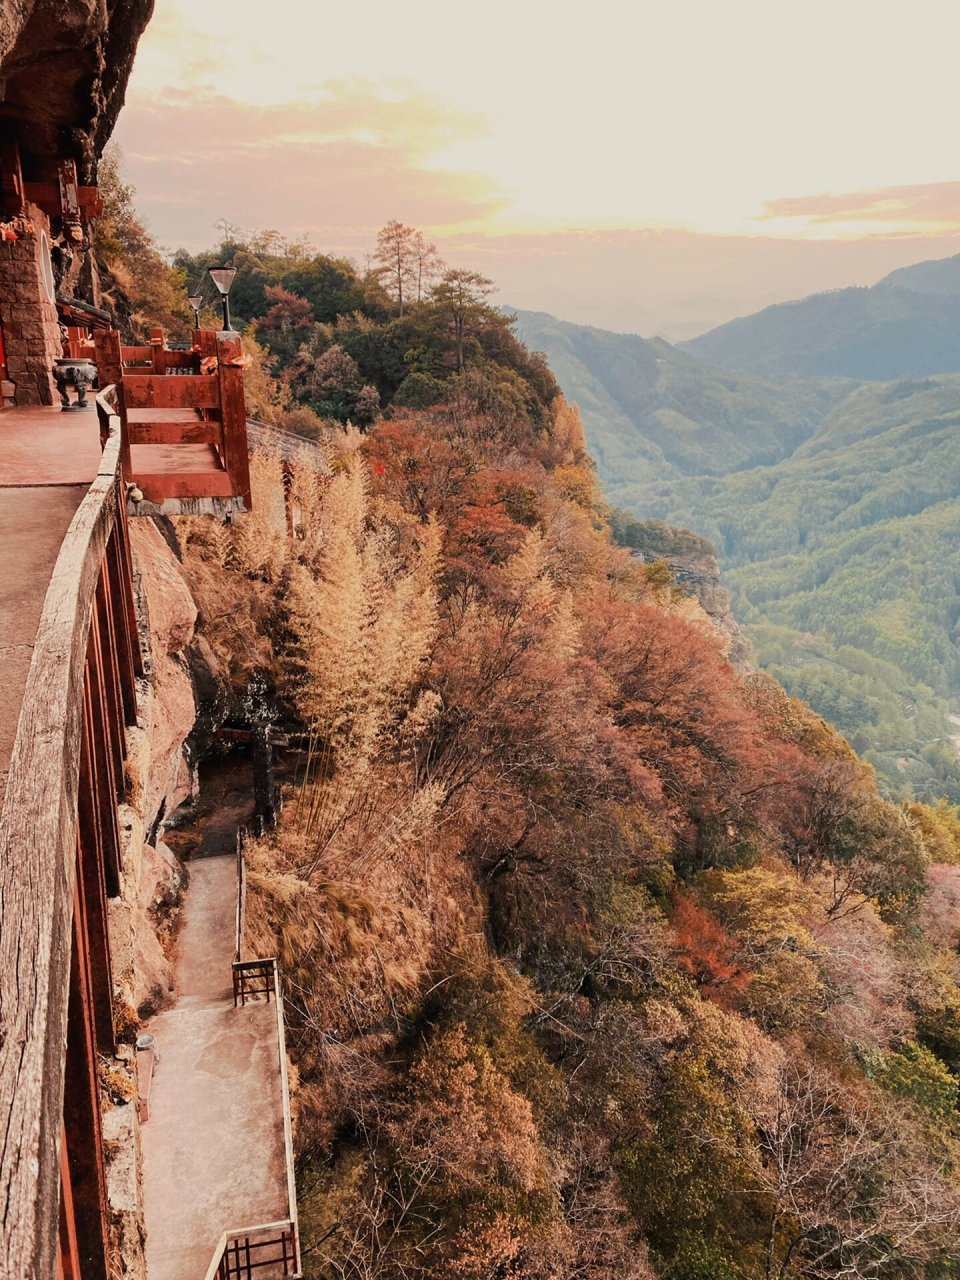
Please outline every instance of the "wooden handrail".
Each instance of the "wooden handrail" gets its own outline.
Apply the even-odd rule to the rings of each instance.
[[[246,868],[243,844],[245,831],[240,827],[237,832],[236,847],[237,869],[237,895],[234,963],[241,962],[245,922],[246,894]]]
[[[291,1232],[292,1244],[291,1260],[294,1270],[286,1271],[287,1254],[285,1249],[282,1257],[269,1259],[273,1263],[282,1262],[285,1268],[283,1275],[301,1276],[301,1264],[297,1217],[297,1205],[293,1149],[290,1095],[285,1036],[285,1019],[283,993],[276,958],[234,963],[234,1006],[238,1004],[237,991],[237,971],[247,968],[269,972],[275,999],[275,1009],[284,1137],[284,1156],[289,1217],[285,1222]],[[243,1270],[220,1270],[227,1255],[229,1241],[247,1237],[257,1232],[279,1227],[279,1222],[264,1226],[224,1233],[207,1274],[207,1280],[247,1280],[251,1273]]]
[[[61,545],[46,592],[27,679],[0,818],[0,1003],[4,1020],[4,1052],[0,1054],[0,1128],[6,1136],[0,1152],[0,1274],[37,1277],[55,1275],[64,1094],[64,1045],[66,1041],[79,832],[78,806],[84,738],[91,733],[83,712],[92,695],[88,683],[92,629],[100,628],[101,641],[94,643],[102,714],[135,714],[134,678],[139,664],[139,644],[119,670],[105,665],[101,644],[131,645],[137,634],[130,626],[134,602],[124,600],[130,576],[120,462],[120,423],[108,390],[96,397],[106,439],[97,475],[77,509]],[[103,757],[105,766],[116,765],[115,741]],[[105,575],[111,579],[109,591],[100,586]]]
[[[293,1229],[293,1238],[295,1261],[295,1274],[300,1275],[302,1264],[299,1239],[291,1109],[285,1033],[285,1010],[282,983],[277,971],[276,982],[276,999],[275,1003],[278,1033],[278,1045],[281,1080],[281,1086],[288,1207]]]

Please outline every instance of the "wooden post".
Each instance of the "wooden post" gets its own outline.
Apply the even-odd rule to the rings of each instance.
[[[119,332],[114,329],[95,331],[94,338],[97,364],[101,390],[110,385],[115,385],[117,400],[117,412],[121,420],[121,443],[120,452],[122,477],[126,480],[132,479],[129,440],[123,382],[122,352]]]
[[[217,354],[217,335],[215,331],[201,329],[193,330],[193,344],[199,348],[199,355],[200,359]]]
[[[62,218],[68,223],[79,224],[81,215],[80,211],[79,188],[76,163],[72,158],[61,157],[57,162],[57,166],[60,200],[60,209]]]
[[[134,725],[137,721],[137,710],[135,676],[142,673],[142,667],[130,562],[130,551],[127,532],[125,504],[121,498],[118,502],[117,519],[107,544],[105,570],[108,586],[108,596],[113,613],[117,642],[117,656],[119,677],[126,725]]]
[[[92,771],[96,789],[96,805],[97,833],[110,894],[114,897],[118,893],[121,875],[119,822],[117,811],[118,792],[116,760],[119,752],[114,740],[116,729],[110,724],[103,657],[98,633],[97,616],[95,612],[91,624],[91,641],[86,669],[86,689],[88,697],[84,710],[90,718],[93,745]],[[122,764],[120,778],[122,785]]]
[[[251,508],[249,464],[242,366],[238,363],[241,357],[241,345],[239,335],[223,333],[217,334],[217,353],[219,358],[220,402],[224,466],[230,477],[234,495],[241,497],[247,510]]]
[[[82,1280],[76,1231],[76,1220],[65,1133],[61,1141],[60,1174],[60,1213],[59,1250],[57,1280]]]
[[[159,375],[166,373],[166,367],[164,333],[162,327],[154,326],[150,328],[149,340],[154,374]]]
[[[76,326],[67,326],[67,355],[75,359],[83,357],[88,347],[87,333],[83,328]]]
[[[75,881],[73,942],[70,970],[70,987],[64,1103],[64,1124],[73,1196],[77,1241],[84,1280],[107,1280],[107,1250],[108,1244],[107,1205],[100,1112],[100,1104],[91,973],[80,877]]]
[[[91,996],[98,1047],[105,1052],[113,1052],[115,1048],[113,1017],[113,987],[107,918],[106,887],[104,880],[104,853],[105,837],[97,787],[94,739],[95,728],[87,723],[88,698],[85,698],[84,730],[81,751],[78,803],[78,870],[84,915],[82,925],[93,977]]]

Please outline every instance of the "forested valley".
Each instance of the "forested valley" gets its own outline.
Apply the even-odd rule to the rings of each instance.
[[[545,351],[564,389],[581,407],[588,439],[608,496],[622,510],[618,536],[629,545],[639,536],[630,524],[657,519],[689,529],[714,544],[734,613],[754,644],[759,664],[843,732],[874,767],[889,796],[960,800],[960,776],[952,715],[960,706],[960,660],[957,591],[960,580],[960,466],[956,444],[960,427],[960,376],[946,373],[891,382],[765,375],[715,368],[661,340],[611,334],[524,312],[519,328],[530,344]]]
[[[287,982],[304,1263],[309,1277],[650,1280],[816,1280],[960,1277],[960,957],[960,813],[948,804],[886,798],[844,737],[764,672],[740,676],[728,660],[727,640],[663,565],[629,553],[630,519],[609,511],[575,410],[472,270],[444,267],[414,228],[385,225],[369,272],[272,235],[225,230],[221,246],[166,268],[136,217],[130,191],[115,174],[100,249],[133,328],[145,321],[190,328],[179,295],[214,260],[239,267],[232,300],[249,358],[247,396],[253,414],[301,441],[285,482],[279,456],[253,455],[254,511],[230,524],[179,516],[172,531],[201,614],[197,626],[236,700],[260,681],[277,724],[300,749],[277,828],[249,847],[249,910],[261,954],[276,954]],[[844,407],[842,390],[799,388],[791,444],[771,444],[759,426],[750,461],[777,464],[806,440],[803,465],[817,467],[817,425]],[[656,484],[684,478],[667,451],[685,438],[680,415],[649,449],[642,483],[610,490],[641,517],[677,514]],[[827,513],[843,539],[851,500]],[[718,469],[690,504],[727,484]],[[914,675],[935,682],[940,649]],[[284,513],[284,483],[297,516],[291,532]]]

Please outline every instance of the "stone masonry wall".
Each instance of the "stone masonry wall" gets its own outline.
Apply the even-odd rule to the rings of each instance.
[[[45,214],[35,206],[27,205],[26,216],[35,229],[37,235],[0,243],[0,318],[6,351],[8,379],[15,384],[14,400],[17,405],[55,404],[56,393],[51,371],[55,359],[61,356],[62,350],[56,308],[46,297],[40,268],[41,230],[49,232],[49,223]]]

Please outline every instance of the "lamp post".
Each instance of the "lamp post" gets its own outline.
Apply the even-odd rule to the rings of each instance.
[[[203,298],[200,292],[188,296],[187,300],[188,304],[194,312],[195,316],[195,326],[198,330],[201,326],[200,319]]]
[[[228,296],[235,277],[237,273],[237,268],[233,267],[220,266],[208,268],[208,273],[221,296],[223,308],[224,330],[231,331],[231,327]]]

